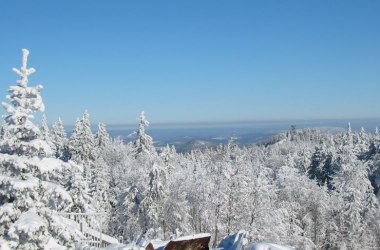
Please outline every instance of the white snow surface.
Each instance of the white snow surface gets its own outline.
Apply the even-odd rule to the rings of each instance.
[[[195,239],[208,237],[212,236],[208,233],[200,233],[202,234],[197,234],[189,235],[177,238],[177,239],[172,240],[173,242],[178,241],[182,241]]]
[[[249,245],[247,250],[294,250],[296,249],[291,247],[285,246],[281,246],[276,244],[268,243],[253,243]]]
[[[6,241],[5,241],[1,239],[0,240],[0,249],[3,250],[11,250],[11,249]]]
[[[17,213],[13,204],[14,203],[7,203],[1,206],[0,207],[0,224],[2,223],[9,222],[11,221],[10,217],[14,216]]]
[[[112,244],[108,246],[104,249],[107,250],[145,250],[145,248],[137,246],[134,244],[130,244],[126,245],[122,244]]]
[[[6,154],[0,154],[0,163],[5,162],[12,162],[17,163],[18,168],[21,169],[30,169],[30,167],[34,167],[38,168],[41,173],[51,172],[56,170],[57,171],[63,171],[61,170],[65,168],[67,169],[73,167],[79,168],[80,172],[83,168],[71,161],[67,163],[55,158],[46,158],[32,157],[32,158],[25,156],[12,155]]]
[[[118,240],[117,239],[107,235],[103,234],[101,234],[102,239],[103,241],[114,244],[118,244]],[[97,231],[93,229],[89,228],[87,228],[86,231],[86,233],[95,237],[99,237],[100,235],[100,233]]]
[[[278,144],[282,144],[286,142],[287,140],[288,139],[283,139],[278,142],[276,143]]]
[[[66,167],[68,168],[70,164],[66,163],[65,163],[58,159],[54,158],[45,158],[39,159],[38,157],[34,157],[33,159],[33,163],[38,166],[41,172],[50,172],[55,170],[62,171],[62,169]]]
[[[27,234],[30,235],[34,232],[45,226],[45,223],[43,219],[33,211],[29,211],[27,212],[22,214],[18,220],[13,224],[17,231],[22,231]]]
[[[80,231],[80,227],[78,223],[72,220],[59,215],[60,214],[54,214],[53,212],[53,217],[56,223],[59,223],[61,228],[65,228],[67,230],[65,231],[70,231],[74,233],[79,236],[79,237],[84,239],[86,238]],[[102,240],[106,242],[111,243],[115,245],[119,245],[120,246],[117,239],[105,234],[101,234]],[[88,227],[87,227],[85,232],[90,235],[96,237],[96,238],[100,236],[100,232],[97,231]]]
[[[62,186],[49,182],[42,182],[43,185],[47,192],[50,193],[50,196],[55,197],[59,197],[66,201],[72,201],[72,199],[70,195]]]
[[[150,243],[153,245],[154,249],[155,249],[166,246],[169,242],[170,241],[163,241],[159,239],[153,239],[155,240],[151,240]]]
[[[80,227],[78,223],[74,221],[54,213],[52,214],[52,218],[53,220],[55,225],[60,228],[63,228],[62,235],[64,235],[66,237],[70,237],[70,235],[75,235],[80,239],[86,239],[86,236],[80,231]]]
[[[44,249],[47,250],[64,250],[68,248],[65,247],[60,245],[52,238],[51,237],[45,246]]]
[[[47,142],[40,139],[35,139],[31,141],[30,140],[29,144],[31,147],[36,149],[41,150],[44,152],[45,152],[46,156],[48,156],[50,157],[53,153],[52,149],[50,147],[47,143]]]
[[[28,179],[29,180],[22,180],[15,178],[0,175],[0,183],[4,183],[8,182],[10,187],[8,187],[13,189],[8,191],[16,190],[19,191],[25,191],[23,190],[28,189],[33,190],[37,185],[38,187],[39,179],[33,177]]]

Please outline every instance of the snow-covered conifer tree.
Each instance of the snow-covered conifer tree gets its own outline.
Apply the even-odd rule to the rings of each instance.
[[[367,248],[360,244],[362,244],[363,235],[365,234],[368,221],[366,214],[372,209],[376,207],[375,197],[373,192],[373,188],[368,178],[368,172],[367,165],[359,160],[355,154],[351,145],[345,145],[340,153],[338,161],[339,167],[340,169],[334,177],[334,184],[337,192],[341,200],[340,204],[338,203],[340,211],[338,218],[339,227],[340,231],[343,236],[342,241],[345,241],[347,247],[351,249],[359,249],[362,247]]]
[[[47,120],[45,113],[44,115],[43,113],[42,118],[40,122],[39,127],[39,128],[41,136],[45,141],[48,141],[50,138],[50,133]]]
[[[76,121],[76,123],[69,144],[71,159],[80,164],[84,166],[84,177],[90,186],[91,184],[92,176],[94,165],[93,167],[93,162],[95,158],[94,136],[91,130],[90,119],[87,110],[83,115],[82,119]]]
[[[140,218],[142,227],[145,233],[151,228],[158,229],[164,222],[164,216],[163,205],[165,202],[168,195],[167,185],[167,174],[165,169],[155,163],[153,163],[152,169],[149,175],[150,177],[149,187],[144,194],[144,198],[141,203],[142,217]]]
[[[328,188],[331,189],[333,188],[332,182],[333,176],[336,172],[336,168],[333,162],[333,154],[327,149],[323,141],[315,147],[315,151],[311,158],[311,162],[310,166],[308,170],[308,174],[311,179],[316,179],[319,185],[327,185]]]
[[[351,123],[349,122],[348,124],[346,133],[343,134],[343,145],[347,145],[352,146],[353,144],[353,131],[352,133]]]
[[[52,138],[48,124],[47,119],[45,114],[43,114],[39,125],[40,135],[43,140],[46,141],[52,150],[53,156],[55,152],[54,151],[55,146],[52,140]]]
[[[28,50],[24,49],[21,69],[13,68],[13,71],[20,76],[20,80],[17,81],[17,86],[11,86],[8,91],[10,95],[6,97],[10,100],[10,104],[6,103],[2,103],[4,107],[9,114],[4,118],[7,125],[4,137],[0,145],[0,151],[3,153],[34,156],[50,156],[52,152],[48,144],[44,141],[40,139],[40,132],[38,128],[31,120],[35,111],[43,112],[45,108],[40,95],[40,92],[43,87],[42,85],[38,85],[35,87],[28,87],[28,79],[29,75],[35,72],[35,68],[27,68],[27,59],[29,52]]]
[[[130,167],[132,158],[134,161],[134,155],[128,151],[126,146],[121,138],[112,138],[109,145],[103,149],[99,157],[97,157],[94,164],[94,168],[98,174],[94,176],[94,183],[92,183],[92,191],[97,190],[102,191],[100,192],[95,192],[101,196],[94,197],[98,205],[100,201],[105,203],[102,204],[107,205],[107,199],[109,204],[109,211],[107,211],[107,206],[101,206],[100,209],[106,209],[105,212],[110,214],[108,219],[110,220],[106,226],[109,233],[111,235],[123,236],[125,239],[136,240],[137,238],[126,236],[127,232],[125,219],[129,216],[134,216],[126,211],[125,207],[123,206],[124,200],[123,201],[124,194],[128,192],[131,181],[135,182],[142,175],[133,173]],[[137,237],[141,233],[137,228],[134,229]],[[101,182],[97,188],[94,184],[102,178]],[[106,193],[102,192],[103,187],[106,187]],[[127,224],[128,227],[131,224]],[[135,218],[138,219],[137,215]]]
[[[153,143],[152,137],[146,134],[146,129],[149,125],[149,122],[146,120],[144,111],[142,111],[140,117],[139,129],[137,132],[137,138],[134,143],[134,145],[137,154],[142,154],[140,153],[147,154],[151,154],[156,151],[155,150]]]
[[[1,143],[0,165],[0,227],[1,249],[9,247],[13,249],[47,249],[54,244],[56,249],[61,249],[58,244],[73,248],[73,242],[79,239],[79,235],[68,227],[54,211],[68,211],[75,202],[63,186],[62,176],[66,171],[81,170],[78,166],[70,164],[54,158],[48,158],[51,154],[51,150],[46,141],[40,138],[40,132],[36,125],[30,120],[34,112],[44,110],[44,105],[39,93],[43,86],[28,87],[28,76],[36,70],[27,67],[28,50],[23,49],[22,68],[13,70],[21,77],[17,85],[9,88],[11,104],[2,104],[9,114],[5,118],[6,128],[6,134]]]
[[[68,141],[62,120],[59,118],[53,125],[51,135],[52,141],[54,145],[54,149],[55,157],[60,159],[66,162],[68,161],[70,157],[69,152],[69,148]]]
[[[111,144],[111,140],[109,135],[103,123],[98,123],[98,130],[94,138],[94,151],[96,151],[95,156],[96,154],[93,164],[92,175],[92,179],[90,185],[90,195],[94,198],[95,204],[96,209],[101,212],[105,212],[109,213],[110,208],[110,204],[108,195],[110,182],[110,166],[108,166],[103,158],[109,151]]]
[[[104,123],[99,122],[98,125],[98,130],[94,137],[95,143],[95,147],[102,149],[110,145],[110,136],[107,131]]]
[[[367,152],[370,146],[370,137],[368,133],[366,133],[366,132],[363,127],[362,127],[360,132],[357,134],[354,147],[354,153],[360,157],[358,158],[362,158]]]
[[[318,234],[324,229],[320,229],[320,223],[318,216],[325,213],[325,211],[319,211],[325,208],[324,204],[320,205],[321,202],[325,202],[327,195],[324,191],[319,192],[318,187],[313,180],[308,179],[307,177],[298,173],[296,169],[284,165],[279,171],[277,179],[279,204],[278,204],[283,211],[283,222],[288,228],[286,237],[282,237],[282,241],[286,242],[291,245],[296,246],[301,249],[313,249],[317,247],[311,238],[313,237],[308,237],[309,230]],[[324,196],[320,196],[321,192]],[[326,197],[322,201],[322,197]]]
[[[101,212],[109,212],[110,206],[110,204],[108,194],[109,190],[110,178],[109,166],[107,166],[102,157],[98,158],[97,158],[94,164],[95,172],[94,170],[93,178],[94,178],[91,184],[91,192],[90,192],[96,204],[95,204],[97,209]]]
[[[121,235],[125,238],[130,241],[136,241],[144,232],[141,224],[140,217],[141,210],[140,205],[143,198],[141,191],[138,186],[132,186],[128,188],[123,196],[122,202],[119,206],[119,213],[117,214],[118,218],[117,222],[117,228],[122,232],[117,232],[117,234]]]
[[[83,115],[82,119],[76,121],[75,127],[72,135],[70,141],[70,151],[72,155],[71,159],[79,163],[86,164],[93,160],[94,146],[94,136],[91,130],[89,114],[86,110]]]
[[[74,172],[74,173],[70,175],[70,178],[67,184],[66,184],[68,189],[71,196],[75,201],[75,204],[70,208],[70,212],[82,213],[95,212],[95,209],[93,205],[93,200],[91,196],[90,198],[88,184],[84,179],[81,172]]]

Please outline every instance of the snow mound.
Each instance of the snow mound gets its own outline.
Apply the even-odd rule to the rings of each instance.
[[[295,248],[285,246],[281,246],[276,244],[268,243],[254,243],[249,245],[247,250],[295,250]]]

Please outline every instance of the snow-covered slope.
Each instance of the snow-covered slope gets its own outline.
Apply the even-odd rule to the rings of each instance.
[[[254,243],[249,245],[248,250],[295,250],[295,248],[285,246],[281,246],[276,244],[268,243]]]

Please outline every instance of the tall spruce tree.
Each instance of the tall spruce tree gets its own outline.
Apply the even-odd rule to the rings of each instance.
[[[68,141],[63,123],[60,117],[53,125],[52,128],[51,136],[54,147],[54,153],[55,157],[60,159],[66,162],[70,159],[69,146]]]
[[[99,122],[98,125],[98,130],[94,138],[94,145],[97,149],[102,150],[109,146],[111,142],[110,136],[108,132],[107,131],[105,124],[101,122]]]
[[[77,120],[70,141],[70,149],[72,156],[72,160],[77,161],[75,162],[86,164],[94,159],[94,136],[91,130],[90,119],[89,113],[86,110],[82,118]]]
[[[315,179],[320,186],[326,185],[330,190],[333,189],[333,182],[332,184],[333,176],[336,171],[336,166],[334,165],[332,152],[327,149],[323,141],[315,147],[315,151],[311,158],[311,162],[310,166],[308,170],[308,174],[311,179]]]
[[[17,86],[11,86],[8,91],[10,95],[6,97],[10,100],[10,104],[2,102],[3,106],[9,114],[5,117],[6,127],[3,140],[1,142],[0,147],[0,151],[4,153],[20,155],[37,156],[49,156],[53,153],[46,141],[42,140],[38,127],[30,120],[34,112],[43,112],[45,108],[39,93],[43,86],[38,84],[36,87],[28,87],[28,76],[36,71],[34,68],[27,68],[27,59],[29,52],[25,48],[23,51],[23,59],[21,69],[13,68],[13,71],[21,78],[17,82]]]
[[[149,187],[144,194],[144,198],[141,203],[140,207],[142,211],[142,215],[140,219],[142,227],[145,233],[150,229],[156,230],[164,224],[164,205],[168,196],[167,183],[167,173],[165,169],[154,162],[151,171],[149,174],[150,179],[149,183]]]
[[[92,178],[93,168],[94,168],[93,164],[95,157],[94,136],[91,130],[90,119],[89,113],[86,110],[82,118],[77,120],[69,143],[71,159],[80,164],[84,166],[84,177],[86,181],[90,184]]]
[[[367,216],[371,210],[376,209],[377,205],[371,184],[368,178],[368,169],[367,164],[361,162],[355,154],[352,145],[348,144],[343,146],[339,155],[338,163],[339,165],[339,170],[334,177],[334,185],[341,202],[337,204],[339,211],[337,218],[342,240],[349,249],[357,249],[366,248],[363,241],[364,237],[367,232],[368,223],[369,221]]]
[[[73,242],[79,239],[80,235],[63,223],[59,215],[53,212],[69,211],[75,202],[63,186],[62,176],[75,169],[81,170],[75,165],[69,164],[54,158],[49,158],[51,150],[48,144],[40,135],[40,131],[31,119],[34,112],[43,111],[44,107],[40,93],[42,86],[28,87],[28,76],[36,71],[32,68],[27,68],[28,50],[23,49],[22,68],[13,70],[20,76],[17,86],[11,86],[9,90],[11,94],[8,98],[11,104],[3,103],[4,108],[10,113],[5,117],[6,129],[6,136],[2,141],[0,147],[0,228],[0,249],[47,249],[51,248],[62,249],[59,245],[73,248]]]
[[[136,149],[136,154],[151,154],[155,152],[155,147],[154,149],[152,137],[146,134],[146,129],[149,125],[149,122],[146,120],[144,111],[142,111],[140,117],[139,129],[138,129],[137,133],[137,137],[134,143],[135,151]]]

